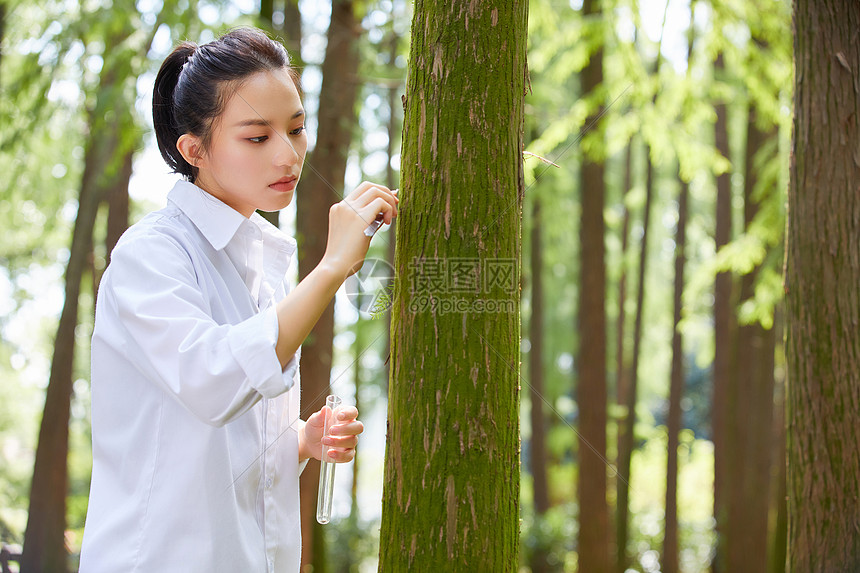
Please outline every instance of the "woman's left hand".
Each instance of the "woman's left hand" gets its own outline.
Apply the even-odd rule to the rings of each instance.
[[[334,461],[340,463],[352,461],[355,456],[355,448],[357,444],[357,436],[363,432],[364,428],[363,423],[357,420],[358,410],[352,406],[342,406],[336,410],[336,420],[330,424],[330,436],[323,438],[326,413],[331,409],[325,406],[309,418],[298,431],[299,447],[299,460],[310,458],[321,459],[323,446],[328,448],[328,456]]]

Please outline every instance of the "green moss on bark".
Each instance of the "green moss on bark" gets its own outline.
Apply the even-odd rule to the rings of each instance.
[[[381,537],[380,571],[516,571],[518,564],[519,432],[519,267],[522,194],[522,134],[527,2],[450,3],[418,1],[415,5],[404,124],[400,214],[397,227],[396,282],[392,312],[391,382]]]

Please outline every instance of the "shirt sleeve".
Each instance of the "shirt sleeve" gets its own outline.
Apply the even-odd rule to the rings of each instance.
[[[191,256],[176,240],[165,235],[150,235],[143,239],[132,239],[117,247],[112,254],[110,277],[102,286],[109,317],[119,322],[119,332],[123,333],[126,356],[145,376],[158,384],[202,421],[219,427],[245,412],[263,397],[275,397],[293,386],[297,362],[295,355],[283,370],[274,351],[279,329],[274,307],[234,324],[219,324],[211,316],[210,301],[199,284]]]

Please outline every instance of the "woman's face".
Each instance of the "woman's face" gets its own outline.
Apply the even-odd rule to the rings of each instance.
[[[198,173],[195,184],[249,218],[255,210],[276,211],[289,205],[300,176],[307,147],[307,137],[304,126],[305,115],[297,89],[287,70],[283,68],[252,75],[237,88],[225,94],[227,101],[222,114],[216,120],[209,145],[197,161]]]

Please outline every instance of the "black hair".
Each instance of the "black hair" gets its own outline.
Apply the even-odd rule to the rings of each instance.
[[[156,77],[153,93],[153,122],[159,149],[168,166],[191,182],[196,180],[197,169],[186,161],[177,149],[177,142],[181,135],[188,133],[200,137],[203,150],[208,146],[215,120],[221,114],[228,98],[224,95],[251,75],[260,72],[286,68],[294,82],[301,98],[302,93],[298,73],[290,64],[289,56],[283,46],[256,28],[236,28],[211,42],[199,46],[191,42],[184,42],[178,45],[164,61]]]

